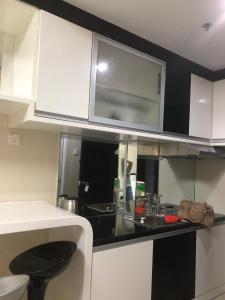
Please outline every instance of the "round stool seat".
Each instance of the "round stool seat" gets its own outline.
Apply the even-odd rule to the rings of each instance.
[[[0,278],[0,300],[17,300],[21,297],[24,292],[29,280],[29,277],[26,275],[16,275],[12,276],[8,276]]]
[[[28,287],[28,300],[43,300],[44,298],[47,286],[50,280],[58,275],[64,271],[69,264],[72,257],[77,247],[75,243],[70,241],[58,241],[54,242],[51,242],[37,246],[26,251],[20,254],[11,261],[9,267],[13,274],[26,274],[30,276],[30,279]]]
[[[33,278],[46,278],[50,279],[56,276],[64,270],[69,262],[72,256],[76,249],[76,244],[72,242],[68,241],[59,241],[55,242],[52,242],[40,245],[30,249],[22,253],[16,257],[12,260],[9,266],[10,269],[13,274],[26,274]]]

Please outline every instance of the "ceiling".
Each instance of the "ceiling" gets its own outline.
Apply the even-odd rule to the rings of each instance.
[[[208,68],[214,70],[225,68],[225,0],[162,0],[82,0],[65,0],[70,3],[123,28],[176,53]],[[202,24],[206,22],[213,22],[212,28],[207,32],[203,30]]]

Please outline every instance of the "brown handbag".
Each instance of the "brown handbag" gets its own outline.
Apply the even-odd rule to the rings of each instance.
[[[209,205],[205,202],[201,203],[202,202],[195,202],[191,200],[182,200],[179,207],[178,212],[178,216],[189,221],[193,223],[199,223],[209,227],[214,223],[214,212],[213,207]]]

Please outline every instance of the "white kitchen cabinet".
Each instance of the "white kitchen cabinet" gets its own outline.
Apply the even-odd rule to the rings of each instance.
[[[62,116],[79,118],[84,119],[88,119],[89,97],[89,92],[91,65],[92,37],[92,32],[89,31],[63,19],[44,11],[41,11],[39,47],[38,56],[36,96],[36,110],[39,111],[52,114],[57,114]]]
[[[38,43],[39,10],[31,6],[15,0],[2,0],[0,3],[0,114],[8,114],[13,113],[26,107],[33,102],[34,93],[33,82],[36,59],[36,51]]]
[[[221,294],[225,291],[225,225],[220,225],[208,229],[204,229],[197,231],[196,254],[196,286],[195,290],[196,300],[208,300],[212,299]]]
[[[191,76],[190,106],[190,112],[189,131],[189,135],[202,138],[206,138],[210,139],[212,131],[212,118],[213,96],[213,82],[207,80],[193,74]]]
[[[117,126],[138,129],[161,131],[163,130],[164,94],[165,86],[165,75],[166,63],[160,60],[116,42],[96,34],[94,37],[91,93],[90,120],[97,122]]]
[[[212,134],[212,138],[215,139],[224,139],[225,137],[225,117],[224,119],[225,113],[225,80],[222,80],[214,82],[213,95],[213,119]]]
[[[92,281],[91,292],[91,300],[113,300],[117,299],[130,300],[135,300],[139,299],[144,300],[150,300],[151,298],[152,265],[153,241],[142,242],[97,252],[93,253]]]

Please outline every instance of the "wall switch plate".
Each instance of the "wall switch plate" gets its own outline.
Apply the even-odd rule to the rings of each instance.
[[[8,145],[10,145],[19,146],[21,143],[21,136],[20,134],[10,133],[8,135]]]

